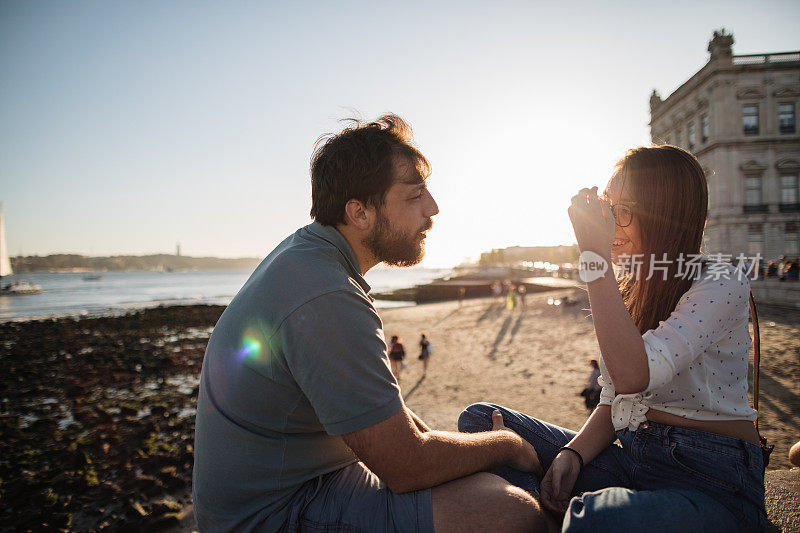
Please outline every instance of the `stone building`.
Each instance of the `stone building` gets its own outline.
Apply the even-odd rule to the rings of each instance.
[[[654,90],[650,99],[652,141],[680,146],[694,153],[707,173],[709,188],[709,214],[704,243],[704,252],[754,256],[759,253],[767,261],[785,255],[794,257],[800,255],[800,195],[798,179],[800,168],[800,140],[796,116],[800,99],[800,52],[769,53],[749,55],[732,55],[733,36],[723,30],[714,34],[709,46],[710,58],[706,65],[664,100]]]

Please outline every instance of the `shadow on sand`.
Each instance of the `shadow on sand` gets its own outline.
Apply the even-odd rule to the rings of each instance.
[[[414,386],[407,393],[403,395],[404,400],[406,400],[410,398],[414,392],[415,392],[425,379],[426,375],[422,375]]]

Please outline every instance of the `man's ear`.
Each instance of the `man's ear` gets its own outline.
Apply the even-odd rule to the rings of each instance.
[[[375,218],[375,208],[371,206],[368,206],[359,200],[355,199],[351,199],[346,203],[345,210],[345,218],[347,224],[351,224],[356,228],[363,231],[370,230]]]

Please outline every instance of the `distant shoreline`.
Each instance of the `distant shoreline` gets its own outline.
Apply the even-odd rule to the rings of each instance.
[[[43,272],[51,273],[70,272],[152,271],[174,272],[179,271],[228,270],[253,270],[261,262],[263,258],[249,257],[236,258],[196,257],[179,255],[161,254],[138,256],[104,256],[92,257],[75,254],[55,254],[46,256],[17,256],[10,259],[12,268],[16,274]]]
[[[251,271],[251,268],[233,268],[219,267],[174,269],[169,270],[157,269],[141,269],[137,268],[125,269],[98,269],[79,267],[61,268],[16,271],[11,276],[42,273],[51,274],[70,274],[74,273],[83,274],[107,273],[112,272],[156,272],[173,273],[196,272],[233,271]]]

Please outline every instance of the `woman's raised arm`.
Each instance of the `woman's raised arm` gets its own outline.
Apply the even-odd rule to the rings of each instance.
[[[615,232],[615,223],[610,204],[597,196],[597,187],[590,189],[583,189],[573,198],[568,211],[581,252],[594,252],[606,262],[607,268],[603,276],[587,283],[594,327],[602,355],[617,394],[637,393],[646,389],[649,382],[649,369],[643,340],[623,301],[611,265],[611,250]]]

